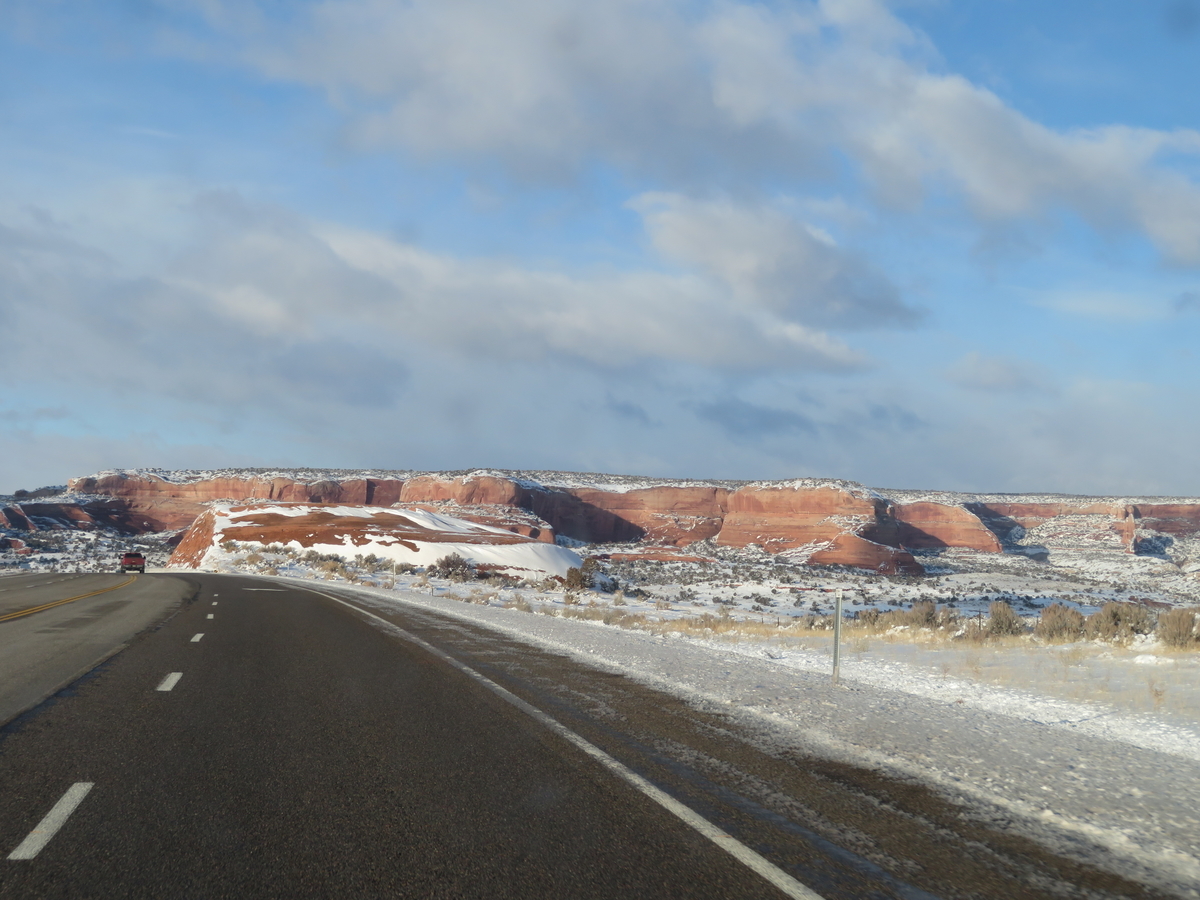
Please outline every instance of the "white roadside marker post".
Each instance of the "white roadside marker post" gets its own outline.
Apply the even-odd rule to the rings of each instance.
[[[834,685],[839,685],[840,667],[840,642],[842,622],[843,600],[843,589],[838,589],[836,593],[834,624],[833,651],[833,666],[832,681]]]

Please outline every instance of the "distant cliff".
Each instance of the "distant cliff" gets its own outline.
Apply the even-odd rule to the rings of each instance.
[[[1013,551],[1037,555],[1041,548],[1027,535],[1069,533],[1085,545],[1133,551],[1200,534],[1200,502],[1131,502],[1127,499],[994,496],[875,491],[850,482],[811,479],[783,482],[679,482],[556,473],[467,472],[374,474],[312,471],[288,474],[252,472],[180,473],[133,470],[105,473],[72,480],[68,490],[84,498],[74,511],[59,508],[58,517],[86,528],[85,518],[137,532],[186,529],[213,501],[259,500],[428,509],[505,529],[546,542],[558,535],[589,543],[635,542],[682,547],[708,538],[728,547],[756,545],[818,563],[860,566],[888,574],[922,574],[923,568],[910,551],[961,548],[990,553]],[[17,504],[0,512],[16,528],[55,518],[53,503]]]

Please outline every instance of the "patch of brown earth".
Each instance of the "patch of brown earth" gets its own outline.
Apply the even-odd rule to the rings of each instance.
[[[228,511],[234,518],[220,515],[214,510],[206,510],[190,527],[171,556],[168,565],[195,568],[220,534],[222,540],[264,544],[297,544],[305,548],[321,545],[345,546],[348,551],[371,544],[400,545],[415,551],[415,542],[501,545],[527,543],[530,539],[521,535],[486,532],[456,533],[429,529],[398,511],[372,508],[368,517],[339,514],[336,509],[348,504],[287,504],[272,503],[230,507]],[[304,507],[306,511],[297,515],[274,512],[280,505]]]

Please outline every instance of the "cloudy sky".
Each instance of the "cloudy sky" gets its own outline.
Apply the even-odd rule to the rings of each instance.
[[[883,487],[1200,495],[1200,3],[1189,0],[823,0],[323,0],[0,0],[0,491],[30,488],[109,467],[315,466],[442,469],[500,467],[744,479],[831,476]]]

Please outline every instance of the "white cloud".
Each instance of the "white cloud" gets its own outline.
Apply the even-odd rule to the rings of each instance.
[[[6,317],[8,349],[0,368],[13,373],[40,364],[39,336],[51,334],[76,350],[56,362],[50,380],[100,382],[119,393],[150,383],[158,394],[210,404],[230,414],[262,405],[282,419],[311,417],[310,401],[321,398],[352,407],[387,407],[406,389],[411,349],[417,344],[450,353],[455,365],[548,359],[606,369],[646,365],[692,365],[729,373],[814,370],[839,372],[863,368],[867,358],[823,329],[827,316],[815,305],[744,301],[732,286],[700,266],[688,271],[569,272],[528,267],[502,260],[461,258],[429,251],[380,234],[310,221],[286,211],[249,204],[230,191],[203,194],[189,204],[190,234],[155,266],[127,273],[106,255],[45,229],[0,227],[0,317]],[[832,250],[813,256],[809,270],[793,261],[787,276],[825,286],[843,262]],[[717,223],[706,223],[705,239],[720,239]]]
[[[972,390],[995,393],[1025,393],[1033,391],[1046,391],[1047,381],[1040,366],[1012,358],[985,355],[977,352],[970,352],[960,359],[947,371],[946,376],[953,384]]]
[[[365,232],[326,227],[321,236],[346,265],[390,283],[401,300],[386,316],[399,327],[443,346],[499,358],[557,355],[608,368],[650,362],[676,362],[729,370],[802,369],[844,370],[862,367],[866,359],[845,344],[786,311],[743,306],[724,285],[691,272],[675,275],[646,271],[581,277],[560,272],[535,270],[490,260],[455,260]]]
[[[706,183],[729,187],[831,172],[836,158],[850,158],[886,203],[912,207],[933,191],[950,191],[984,222],[1043,217],[1047,212],[1066,211],[1098,229],[1140,231],[1173,261],[1200,266],[1200,185],[1164,161],[1167,156],[1200,154],[1200,132],[1123,127],[1059,130],[1042,125],[959,75],[938,73],[934,49],[879,1],[840,0],[772,6],[737,2],[686,4],[671,0],[622,0],[584,5],[568,0],[329,0],[306,7],[307,13],[271,27],[231,24],[227,7],[205,0],[215,22],[241,36],[243,59],[271,78],[318,86],[344,111],[352,134],[361,142],[425,155],[502,164],[526,178],[562,178],[595,159],[659,180],[668,189],[688,188],[702,172]]]
[[[640,196],[629,205],[643,215],[654,247],[668,259],[710,275],[725,286],[744,308],[762,310],[775,316],[824,327],[856,328],[914,323],[919,316],[901,302],[898,290],[868,262],[840,248],[826,233],[800,222],[773,206],[736,204],[728,201],[697,200],[677,194],[655,193]]]

